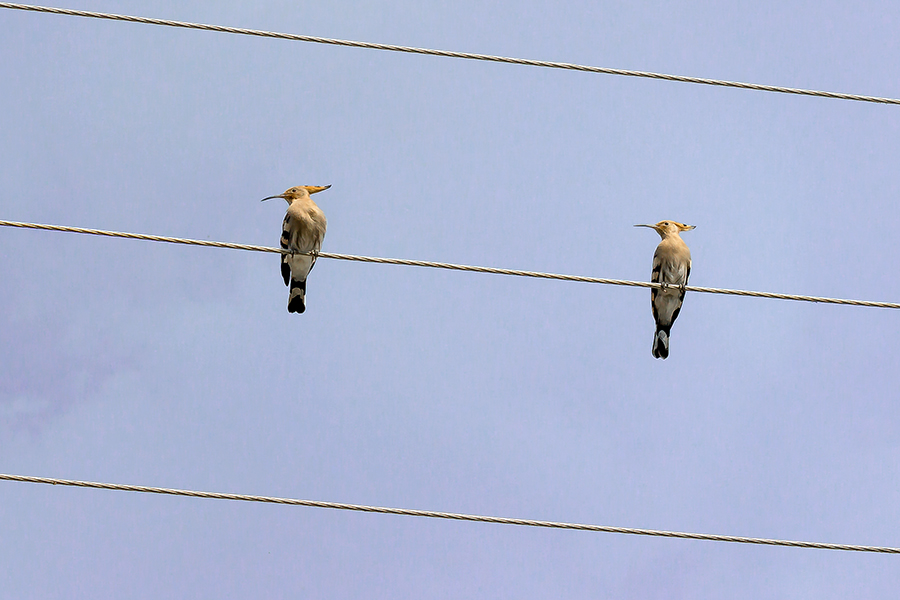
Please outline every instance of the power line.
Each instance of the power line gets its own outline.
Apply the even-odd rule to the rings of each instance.
[[[246,501],[354,511],[488,523],[637,535],[764,545],[894,554],[900,554],[900,548],[797,541],[735,536],[667,531],[547,521],[409,509],[381,507],[341,503],[273,497],[187,490],[145,486],[116,484],[5,474],[0,474],[0,480],[80,487],[121,491],[128,491],[200,498]]]
[[[657,283],[530,271],[467,265],[429,261],[365,256],[324,252],[317,252],[317,257],[322,258],[371,263],[434,268],[463,271],[577,282],[647,288],[661,288],[661,284]],[[289,253],[279,248],[224,242],[191,239],[55,225],[0,220],[0,226],[86,234],[169,243],[285,254]],[[685,291],[820,303],[882,308],[900,309],[900,303],[829,298],[824,297],[692,286],[685,286]]]
[[[12,3],[0,2],[0,8],[123,21],[139,23],[263,37],[352,47],[494,62],[625,76],[657,79],[671,81],[819,97],[899,105],[900,99],[821,91],[694,77],[639,71],[589,66],[562,62],[544,61],[440,50],[301,35],[152,18]]]

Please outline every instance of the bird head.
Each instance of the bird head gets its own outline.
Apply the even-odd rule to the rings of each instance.
[[[325,186],[297,186],[290,188],[283,193],[265,198],[262,201],[274,198],[281,198],[286,200],[289,204],[294,200],[307,197],[312,194],[329,189],[331,185]]]
[[[635,227],[646,227],[654,229],[664,239],[667,235],[676,234],[682,231],[686,231],[694,229],[697,226],[689,225],[685,225],[685,224],[673,221],[662,221],[654,225],[644,224],[635,225]]]

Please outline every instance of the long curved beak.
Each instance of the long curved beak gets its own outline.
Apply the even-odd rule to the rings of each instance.
[[[650,228],[655,229],[655,225],[641,224],[637,224],[633,226],[636,227],[646,227]]]
[[[332,186],[330,184],[326,186],[305,186],[310,195],[311,194],[312,194],[320,192],[328,189]]]
[[[265,198],[260,201],[267,201],[265,200],[276,198],[280,198],[285,199],[285,195],[283,194],[278,194],[280,195],[276,195]]]

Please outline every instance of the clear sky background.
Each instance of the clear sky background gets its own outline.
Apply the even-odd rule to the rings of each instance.
[[[3,228],[0,239],[0,472],[596,524],[843,543],[900,546],[900,404],[898,398],[900,315],[897,311],[688,293],[666,362],[651,357],[653,327],[648,290],[320,260],[309,279],[307,313],[289,316],[276,255]],[[286,204],[258,200],[299,184],[334,185],[315,198],[330,220],[323,250],[646,280],[658,235],[632,225],[670,219],[689,223],[694,285],[898,301],[900,107],[346,48],[0,9],[0,218],[275,246]],[[898,556],[634,537],[0,482],[0,596],[7,598],[171,597],[372,598],[622,598],[895,597],[900,570]],[[63,6],[304,34],[897,97],[900,3],[883,2],[473,2],[208,2],[68,0]]]

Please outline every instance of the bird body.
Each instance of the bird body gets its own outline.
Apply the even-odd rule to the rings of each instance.
[[[320,251],[326,230],[327,222],[324,214],[309,195],[328,189],[330,186],[296,186],[289,189],[282,194],[262,199],[284,198],[289,204],[283,223],[280,247],[289,252],[281,255],[281,271],[285,284],[290,286],[288,312],[302,313],[306,310],[305,298],[307,277],[316,262],[315,252]]]
[[[687,286],[691,268],[691,257],[689,249],[678,233],[696,228],[673,221],[662,221],[654,225],[636,225],[655,229],[662,239],[654,254],[651,278],[651,282],[663,284],[660,288],[651,288],[651,302],[653,315],[656,323],[652,352],[654,358],[668,358],[670,330],[681,309],[685,294],[684,287]]]

